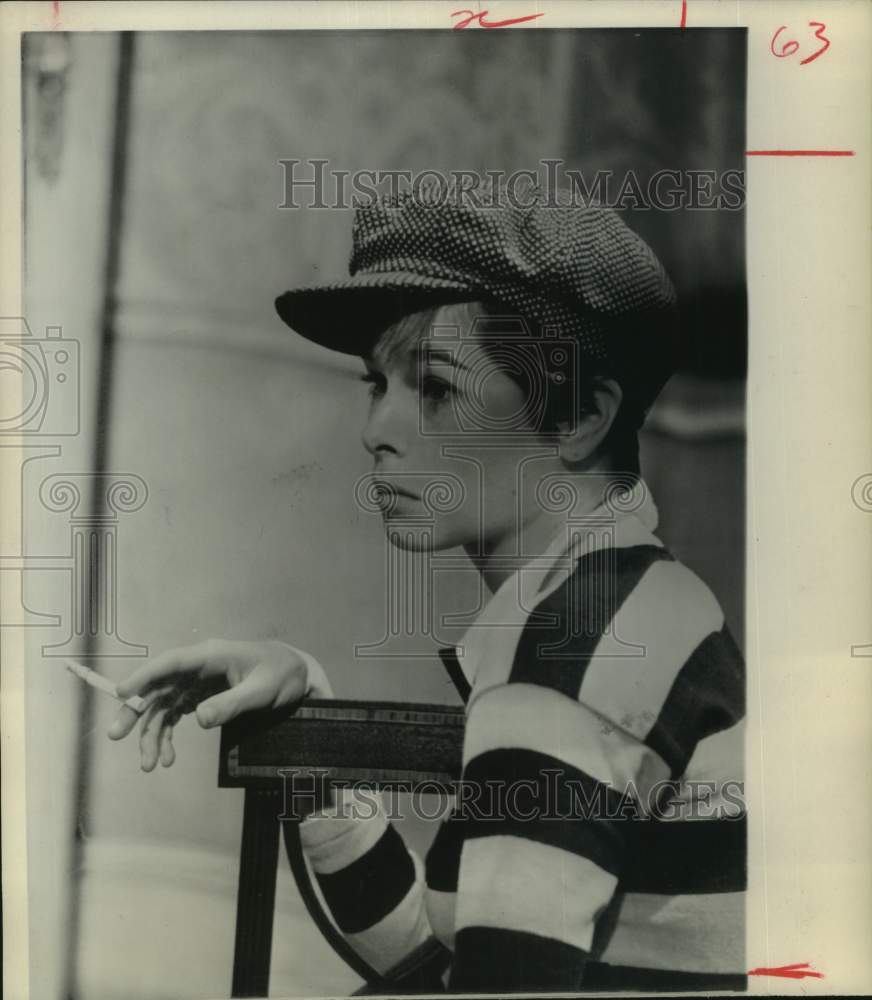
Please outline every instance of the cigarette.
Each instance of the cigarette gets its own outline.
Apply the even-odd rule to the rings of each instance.
[[[118,696],[116,685],[107,678],[93,670],[79,663],[65,658],[63,662],[68,670],[80,679],[92,687],[108,695],[121,702],[137,714],[142,714],[148,706],[148,702],[140,696],[135,695],[125,700]]]

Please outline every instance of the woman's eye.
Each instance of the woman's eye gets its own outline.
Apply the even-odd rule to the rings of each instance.
[[[378,397],[384,394],[386,387],[386,379],[381,375],[375,372],[368,372],[360,376],[360,381],[369,385],[368,394],[371,397]]]
[[[454,388],[450,383],[441,378],[427,375],[423,377],[421,383],[421,390],[422,394],[426,399],[438,402],[445,400],[453,394]]]

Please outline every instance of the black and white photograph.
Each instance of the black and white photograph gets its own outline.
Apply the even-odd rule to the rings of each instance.
[[[828,989],[817,952],[762,954],[749,933],[749,824],[756,823],[745,763],[765,744],[747,741],[749,633],[773,613],[747,595],[768,581],[749,550],[748,505],[763,495],[748,478],[749,274],[749,31],[744,25],[692,26],[693,3],[659,27],[561,27],[544,6],[440,7],[440,27],[415,28],[345,3],[329,29],[64,30],[65,4],[53,4],[51,29],[21,33],[22,308],[0,316],[4,402],[5,516],[21,535],[3,546],[4,634],[22,654],[29,970],[28,996],[40,1000],[121,1000],[443,994],[695,994]],[[869,507],[869,479],[844,486],[845,504],[859,518]],[[785,435],[785,463],[816,461]],[[786,34],[764,55],[780,70]],[[801,41],[811,54],[823,32],[807,27]]]

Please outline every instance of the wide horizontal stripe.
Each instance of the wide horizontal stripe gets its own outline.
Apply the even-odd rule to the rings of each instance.
[[[608,945],[601,957],[606,963],[657,969],[734,974],[745,970],[745,892],[702,895],[655,895],[627,893],[624,897],[619,921]]]
[[[723,628],[708,635],[695,649],[678,674],[646,739],[647,743],[669,762],[674,776],[684,772],[700,740],[733,726],[745,714],[745,672],[743,659],[728,630]]]
[[[743,816],[737,819],[708,819],[644,822],[627,824],[626,862],[621,872],[621,891],[660,894],[704,894],[741,892],[747,886],[747,824]]]
[[[440,824],[425,860],[425,874],[427,887],[442,892],[453,892],[456,888],[464,836],[464,825],[462,820],[458,818],[456,812]]]
[[[439,657],[458,693],[464,703],[468,702],[471,691],[471,685],[464,672],[455,647],[443,647],[438,650]]]
[[[425,895],[425,903],[427,916],[434,934],[441,943],[447,947],[453,949],[455,940],[455,925],[456,891],[438,891],[428,886]]]
[[[583,556],[571,576],[537,606],[518,642],[509,678],[510,682],[533,683],[553,688],[573,698],[577,697],[592,656],[622,606],[654,563],[672,559],[666,550],[656,546],[636,546],[624,549],[606,548]],[[551,621],[541,624],[541,616],[547,616]]]
[[[431,937],[407,955],[386,973],[386,978],[390,981],[392,988],[391,992],[413,995],[443,993],[445,988],[443,978],[451,963],[451,951],[435,938]],[[352,995],[370,995],[379,988],[368,985]]]
[[[468,703],[472,703],[478,695],[492,686],[506,683],[511,669],[518,641],[523,630],[537,620],[536,605],[555,589],[566,575],[574,571],[578,557],[564,550],[566,539],[558,539],[545,554],[533,558],[506,579],[479,613],[474,623],[469,628],[457,648],[463,652],[459,662],[464,675],[472,684]],[[544,580],[552,576],[557,577],[553,585],[543,591]]]
[[[415,882],[406,895],[392,911],[378,923],[359,933],[350,933],[346,935],[349,943],[362,958],[378,971],[383,973],[397,965],[415,949],[424,944],[431,936],[431,930],[427,919],[423,896],[423,871],[418,857],[412,855],[415,867]]]
[[[364,855],[341,870],[329,874],[319,873],[317,878],[326,902],[340,929],[347,933],[355,933],[366,929],[379,922],[399,904],[415,882],[415,865],[401,837],[394,827],[389,825],[374,846]]]
[[[743,718],[730,727],[703,738],[698,743],[682,777],[688,779],[710,781],[720,784],[730,781],[742,780],[744,776],[745,746],[745,722]]]
[[[657,818],[667,820],[727,818],[737,819],[745,813],[744,754],[745,725],[743,719],[734,725],[705,738],[699,742],[683,775],[669,783],[669,792],[662,795]]]
[[[723,627],[723,614],[716,600],[704,583],[680,563],[660,561],[651,566],[620,608],[608,633],[603,636],[590,659],[578,699],[595,711],[614,721],[637,738],[644,739],[655,723],[681,669],[705,637]]]
[[[599,867],[615,875],[619,873],[625,850],[626,828],[632,824],[625,817],[626,800],[614,790],[554,758],[523,750],[501,750],[482,754],[471,761],[464,772],[462,793],[466,796],[460,807],[463,811],[463,834],[466,840],[503,836],[520,838],[533,844],[542,844],[591,860]],[[470,788],[480,797],[475,801],[465,793]]]
[[[335,791],[336,803],[331,809],[312,814],[300,824],[301,841],[307,858],[316,873],[328,874],[346,867],[368,852],[379,841],[388,825],[381,801],[377,794],[371,791],[365,793],[361,790],[339,789]]]
[[[501,993],[522,992],[529,993],[574,991],[581,985],[587,954],[565,943],[530,932],[508,931],[485,927],[469,927],[460,931],[456,937],[455,950],[448,986],[449,993]]]
[[[620,912],[623,899],[619,882],[615,892],[607,905],[597,915],[590,952],[591,958],[599,958],[607,947],[616,926],[620,918]]]
[[[635,515],[623,516],[615,521],[610,522],[602,517],[601,507],[586,525],[583,521],[566,525],[566,535],[561,540],[559,561],[543,576],[538,591],[538,598],[541,602],[554,590],[563,583],[575,568],[574,563],[584,556],[602,550],[648,546],[664,549],[663,543]],[[656,513],[653,520],[656,525]]]
[[[743,973],[725,974],[641,968],[608,964],[592,960],[586,965],[583,984],[584,989],[608,992],[652,992],[663,993],[688,992],[741,992],[747,990],[747,976]]]
[[[632,783],[639,787],[640,782],[648,786],[668,777],[668,769],[655,753],[643,743],[631,737],[580,703],[552,689],[529,683],[513,683],[490,689],[477,700],[469,713],[464,745],[464,762],[488,751],[511,748],[533,751],[561,761],[601,782],[623,791]]]
[[[465,842],[461,863],[456,916],[456,929],[477,926],[529,932],[587,951],[591,949],[595,917],[610,901],[618,880],[590,860],[550,846],[510,836],[492,836]]]

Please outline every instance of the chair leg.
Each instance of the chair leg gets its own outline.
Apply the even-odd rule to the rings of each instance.
[[[279,791],[248,788],[245,792],[244,811],[239,873],[233,972],[231,996],[235,998],[268,996],[279,843],[279,815],[282,807]]]

